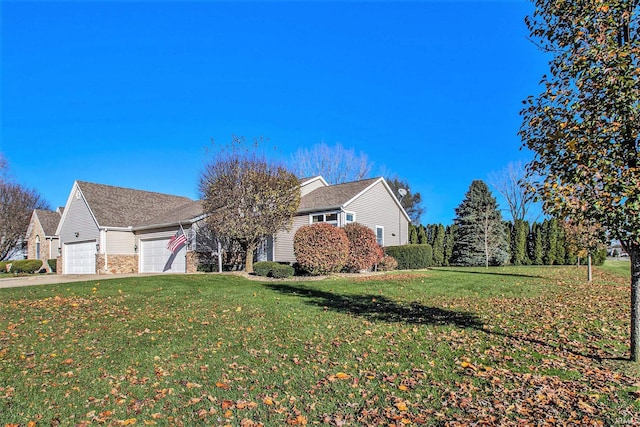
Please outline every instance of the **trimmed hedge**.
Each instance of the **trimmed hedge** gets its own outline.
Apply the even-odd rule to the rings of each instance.
[[[6,268],[10,263],[10,273],[17,274],[25,273],[30,274],[37,272],[43,268],[43,262],[40,260],[17,260],[13,261],[7,261],[0,263],[0,267],[4,273],[6,272]]]
[[[0,261],[0,274],[4,273],[8,273],[7,268],[7,264],[9,264],[12,262],[8,261]]]
[[[433,266],[433,251],[431,245],[427,244],[411,244],[409,245],[385,247],[386,254],[395,258],[398,264],[397,268],[401,270],[414,269],[421,269]]]
[[[347,236],[349,244],[349,256],[345,267],[347,271],[356,272],[364,270],[369,270],[381,260],[384,254],[377,242],[376,235],[373,230],[366,226],[358,223],[350,223],[344,226],[344,230]]]
[[[57,272],[57,260],[55,259],[49,259],[47,262],[52,272],[55,273]]]
[[[274,266],[271,271],[270,273],[270,277],[277,278],[288,278],[294,275],[295,270],[292,266],[284,264],[279,264],[275,266]]]
[[[349,242],[344,229],[325,223],[318,223],[310,225],[303,226],[297,230],[294,236],[294,252],[297,262],[304,270],[313,275],[321,275],[341,271],[347,261],[349,254]]]
[[[259,276],[265,277],[282,278],[287,278],[293,276],[295,271],[293,267],[287,265],[272,261],[261,261],[254,264],[254,273]]]

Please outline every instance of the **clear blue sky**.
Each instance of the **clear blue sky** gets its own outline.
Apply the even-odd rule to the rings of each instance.
[[[533,8],[527,0],[477,1],[352,2],[74,1],[5,1],[1,2],[1,106],[2,128],[0,145],[15,180],[40,192],[53,207],[65,204],[74,179],[198,198],[197,185],[211,139],[221,143],[229,142],[232,134],[268,138],[281,157],[289,158],[297,149],[324,141],[364,152],[374,164],[374,175],[393,174],[408,180],[412,191],[421,192],[426,210],[421,223],[450,223],[472,180],[484,179],[513,161],[527,161],[531,154],[520,150],[519,131],[521,100],[539,91],[538,82],[545,71],[547,58],[528,40],[524,18]]]

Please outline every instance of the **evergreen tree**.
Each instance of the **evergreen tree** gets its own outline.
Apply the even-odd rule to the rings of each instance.
[[[435,233],[434,241],[432,246],[433,250],[433,262],[435,266],[441,266],[444,264],[445,250],[445,228],[442,224],[438,224]]]
[[[412,244],[417,244],[418,242],[418,238],[417,227],[414,225],[410,223],[409,226],[409,243]]]
[[[545,265],[553,265],[557,263],[557,254],[556,252],[557,248],[558,230],[557,219],[548,219],[543,222],[542,229],[544,241],[544,257],[543,257]]]
[[[561,224],[558,224],[557,227],[556,255],[556,263],[559,265],[567,265],[566,258],[566,240],[565,233],[564,229]]]
[[[418,229],[418,243],[421,244],[426,244],[428,243],[427,239],[426,230],[424,226],[422,225],[420,225]]]
[[[454,264],[476,266],[502,265],[509,260],[509,243],[500,212],[495,198],[491,193],[488,187],[483,181],[475,180],[471,185],[462,202],[456,210],[456,216],[454,223],[459,226],[458,235],[453,250]]]
[[[446,227],[445,233],[444,244],[444,253],[443,266],[448,266],[452,264],[453,250],[458,233],[458,227],[455,223]]]
[[[542,227],[539,223],[535,223],[532,228],[530,235],[529,255],[533,265],[543,265],[544,261],[544,247],[543,238]]]
[[[521,220],[516,220],[512,227],[511,238],[511,256],[512,254],[511,262],[515,265],[526,265],[530,263],[527,251],[527,239],[529,232],[529,225],[527,221]]]

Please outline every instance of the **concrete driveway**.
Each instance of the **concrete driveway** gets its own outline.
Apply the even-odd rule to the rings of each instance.
[[[6,288],[32,286],[57,284],[84,281],[96,281],[129,277],[134,277],[156,275],[154,274],[132,274],[110,275],[68,275],[42,274],[41,275],[23,276],[15,276],[3,278],[0,278],[0,288]]]

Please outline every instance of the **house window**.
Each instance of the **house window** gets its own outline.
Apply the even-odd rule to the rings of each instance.
[[[36,251],[35,258],[39,260],[41,258],[40,254],[41,248],[40,237],[38,236],[36,236]]]
[[[384,246],[384,227],[380,226],[376,226],[376,232],[377,242],[379,246]]]
[[[325,222],[334,225],[338,226],[338,214],[336,213],[328,213],[326,214],[316,214],[312,215],[311,220],[312,223],[316,223]]]
[[[355,218],[355,215],[352,213],[346,213],[345,219],[346,219],[345,223],[350,223],[354,222]]]

